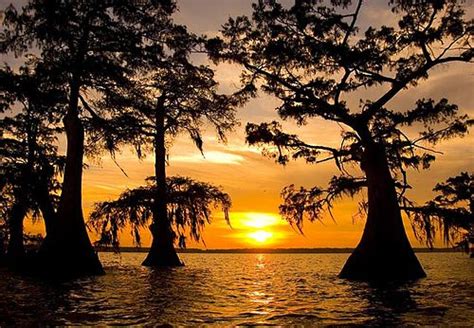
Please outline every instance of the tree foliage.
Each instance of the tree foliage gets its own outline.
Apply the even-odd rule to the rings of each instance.
[[[144,49],[148,37],[152,38],[154,30],[161,31],[168,29],[171,13],[176,9],[174,1],[165,0],[132,2],[128,1],[41,1],[31,0],[20,10],[11,5],[4,10],[3,21],[3,29],[0,35],[0,52],[11,53],[22,59],[36,57],[42,61],[43,69],[49,77],[58,77],[55,82],[61,85],[67,92],[67,104],[59,114],[64,117],[68,113],[74,117],[80,117],[82,125],[86,128],[86,154],[92,156],[99,155],[103,146],[113,154],[118,149],[114,141],[121,130],[120,122],[110,123],[110,111],[115,110],[109,106],[94,108],[93,103],[104,99],[118,90],[127,90],[133,87],[133,76],[144,58],[152,56],[158,58],[166,51],[166,47],[160,42]],[[99,126],[101,131],[107,129],[106,133],[98,133]],[[146,31],[139,27],[150,26]]]
[[[231,95],[220,94],[218,84],[215,79],[213,70],[208,66],[195,63],[193,56],[200,55],[204,52],[204,38],[189,32],[186,27],[175,23],[171,19],[159,21],[153,11],[141,11],[133,21],[133,26],[142,39],[139,51],[141,57],[134,60],[136,65],[126,88],[110,88],[107,96],[96,101],[87,106],[92,113],[92,107],[99,113],[106,109],[113,109],[108,113],[109,121],[97,119],[91,122],[94,131],[91,135],[91,143],[103,143],[106,149],[114,151],[122,144],[132,144],[140,158],[146,151],[154,147],[156,135],[164,129],[167,145],[170,146],[175,137],[181,134],[187,134],[202,153],[203,149],[203,129],[207,124],[217,132],[218,140],[226,141],[225,134],[236,125],[235,109],[248,98],[248,92],[243,90]],[[157,116],[164,111],[164,126],[157,125]]]
[[[167,178],[167,217],[180,247],[186,247],[186,233],[195,241],[202,241],[202,231],[205,225],[210,223],[212,210],[220,206],[224,214],[225,220],[229,223],[229,210],[231,206],[231,201],[229,195],[223,192],[220,188],[207,183],[196,181],[186,177],[177,177]],[[146,186],[130,189],[122,193],[117,200],[95,204],[94,210],[90,215],[89,224],[93,229],[100,233],[101,237],[97,244],[104,245],[111,245],[118,249],[119,245],[119,232],[129,226],[134,242],[140,245],[141,240],[140,230],[148,226],[153,219],[153,205],[156,193],[156,186],[154,177],[150,177]]]
[[[415,232],[419,239],[423,239],[427,241],[428,246],[432,247],[437,231],[440,232],[445,243],[462,247],[467,251],[469,250],[469,238],[473,239],[474,227],[474,174],[462,171],[459,175],[448,178],[445,182],[437,184],[433,189],[437,194],[434,198],[422,206],[417,206],[413,202],[407,203],[405,209],[412,219],[416,227]]]

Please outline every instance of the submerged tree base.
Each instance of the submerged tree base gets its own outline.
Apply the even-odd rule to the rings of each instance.
[[[391,252],[380,249],[373,251],[364,250],[357,247],[348,259],[339,275],[340,278],[365,281],[405,281],[414,280],[427,277],[421,265],[412,249],[404,250],[399,249]]]
[[[47,260],[42,256],[38,257],[39,260],[35,260],[32,269],[33,273],[42,276],[57,278],[74,278],[84,276],[104,275],[105,272],[97,256],[95,253],[93,257],[80,259],[76,257],[75,259],[66,259],[63,257],[53,257]]]
[[[161,248],[156,248],[152,247],[146,258],[141,265],[151,267],[175,267],[184,266],[184,263],[180,259],[176,251],[173,247],[165,249]]]
[[[81,276],[96,275],[103,275],[105,272],[100,262],[98,255],[92,247],[88,247],[83,249],[73,249],[70,247],[60,247],[56,245],[53,247],[49,246],[43,247],[32,259],[32,269],[35,274],[51,277],[64,278],[72,278]]]

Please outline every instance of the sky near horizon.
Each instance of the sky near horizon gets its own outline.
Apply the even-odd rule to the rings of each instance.
[[[332,162],[313,166],[300,161],[292,161],[284,167],[276,164],[270,159],[263,157],[258,149],[245,144],[244,128],[247,122],[256,123],[278,119],[274,109],[279,102],[271,97],[260,93],[258,98],[252,100],[239,110],[238,115],[241,124],[234,132],[229,134],[227,144],[218,143],[213,131],[206,132],[204,142],[204,158],[185,135],[178,137],[171,147],[168,174],[185,176],[219,185],[232,197],[231,222],[232,228],[227,225],[222,214],[217,210],[211,225],[206,228],[204,235],[205,245],[188,242],[188,247],[227,248],[258,247],[355,247],[360,239],[364,223],[363,219],[353,216],[357,209],[357,199],[343,199],[335,204],[334,212],[335,222],[327,214],[323,222],[305,223],[303,236],[294,230],[277,215],[281,188],[290,184],[308,187],[316,185],[324,186],[337,171]],[[83,186],[83,206],[86,217],[95,202],[114,199],[127,188],[133,188],[144,184],[144,179],[153,173],[153,157],[149,155],[139,162],[130,149],[124,149],[116,158],[129,177],[123,175],[118,167],[106,155],[99,161],[88,161],[89,167],[84,173]],[[417,99],[430,97],[436,100],[445,97],[460,107],[463,112],[474,116],[474,70],[472,64],[453,64],[439,67],[433,70],[429,79],[402,92],[389,103],[389,107],[404,110],[412,107]],[[436,148],[443,152],[429,170],[418,172],[411,171],[409,176],[413,189],[407,193],[417,201],[424,202],[432,196],[431,190],[435,184],[462,171],[473,171],[474,155],[474,133],[466,137],[444,142]],[[178,0],[179,12],[174,16],[177,22],[188,26],[189,30],[197,34],[216,35],[220,27],[228,18],[251,13],[251,0]],[[302,136],[309,142],[339,145],[340,130],[339,126],[320,120],[312,120],[306,125],[300,127],[290,121],[284,123],[287,131]],[[372,2],[361,10],[361,31],[370,25],[380,25],[394,20],[386,4],[389,0]],[[236,66],[224,64],[214,67],[222,92],[230,92],[238,86],[240,69]],[[357,106],[359,98],[369,98],[376,95],[381,90],[368,90],[346,99],[351,106]],[[123,246],[132,246],[132,240],[128,231],[124,231],[121,241]],[[405,221],[413,246],[421,246],[413,237],[409,224]],[[149,246],[150,236],[145,231],[142,246]],[[467,1],[468,13],[472,19],[472,1]],[[34,231],[42,230],[38,225],[30,228]],[[1,0],[1,7],[10,2]]]

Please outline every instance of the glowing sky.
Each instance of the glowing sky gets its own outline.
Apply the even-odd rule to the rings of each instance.
[[[328,217],[321,223],[305,224],[305,236],[300,235],[278,217],[279,194],[282,188],[290,183],[307,186],[324,185],[336,171],[331,162],[313,167],[302,162],[291,162],[285,167],[279,166],[269,159],[263,157],[257,149],[248,147],[245,143],[243,130],[246,123],[269,121],[277,118],[274,109],[277,104],[276,99],[261,94],[240,110],[238,116],[242,124],[229,137],[228,145],[218,143],[211,130],[205,135],[205,158],[203,158],[186,137],[178,138],[171,149],[169,175],[184,175],[219,185],[232,196],[231,229],[224,221],[221,213],[216,211],[212,225],[206,229],[204,237],[207,248],[231,248],[268,246],[275,247],[354,247],[359,240],[364,223],[362,219],[352,217],[357,209],[357,201],[349,199],[338,202],[334,210],[335,222]],[[84,173],[84,210],[86,215],[94,202],[113,199],[123,190],[141,185],[146,177],[152,174],[153,157],[149,156],[140,163],[131,151],[125,150],[116,158],[129,177],[124,176],[108,157],[104,157],[100,163],[89,161],[90,168]],[[474,87],[474,72],[472,64],[455,64],[434,69],[428,81],[421,82],[417,88],[404,91],[389,104],[390,108],[410,109],[417,99],[424,97],[437,99],[444,97],[459,105],[462,111],[474,115],[474,98],[472,94]],[[472,171],[474,159],[473,134],[467,137],[446,142],[436,148],[444,153],[428,171],[411,173],[410,177],[413,188],[408,194],[421,203],[431,197],[431,190],[435,183],[464,170]],[[250,1],[238,0],[179,0],[180,11],[176,16],[176,21],[187,25],[190,31],[215,36],[219,28],[229,17],[250,13]],[[339,144],[339,128],[335,125],[319,120],[314,120],[304,127],[298,127],[292,122],[284,123],[289,131],[303,136],[309,142],[323,141],[327,145]],[[385,5],[388,1],[374,1],[361,11],[362,29],[369,24],[378,25],[392,21],[393,17]],[[238,83],[239,68],[231,65],[218,65],[217,76],[223,93],[233,90]],[[350,105],[357,105],[360,97],[367,98],[379,94],[382,90],[367,90],[347,99]],[[131,245],[130,233],[124,232],[121,245]],[[148,245],[149,237],[146,233],[143,244]],[[187,245],[195,248],[194,242]],[[195,58],[199,62],[205,59]],[[3,8],[6,1],[1,1]],[[419,245],[411,238],[414,245]]]

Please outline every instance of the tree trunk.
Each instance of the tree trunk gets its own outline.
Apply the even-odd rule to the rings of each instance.
[[[25,250],[23,240],[23,222],[27,211],[24,205],[20,202],[14,204],[11,211],[11,215],[8,222],[9,236],[7,251],[7,261],[13,264],[16,264],[23,259],[25,254]]]
[[[174,247],[174,234],[170,228],[169,229],[169,224],[161,224],[161,222],[157,224],[153,223],[150,227],[150,231],[152,232],[153,239],[151,247],[149,252],[147,256],[142,265],[152,267],[169,267],[184,266],[183,262],[180,260],[178,255]]]
[[[403,224],[394,182],[389,169],[384,147],[378,144],[371,143],[364,149],[362,168],[366,174],[368,186],[368,216],[361,240],[356,248],[347,261],[341,272],[339,277],[357,280],[375,281],[411,280],[426,276],[408,240]]]
[[[53,176],[54,168],[50,166],[45,166],[40,171],[36,173],[36,178],[33,184],[32,188],[33,196],[38,205],[43,217],[47,237],[53,235],[53,231],[57,223],[57,215],[54,203],[52,197],[49,185],[50,181],[48,179]]]
[[[1,229],[0,231],[0,265],[4,265],[6,259],[5,242],[5,236],[3,231]]]
[[[38,204],[43,217],[43,219],[45,224],[46,236],[53,234],[54,227],[57,223],[56,211],[55,210],[48,186],[48,182],[40,178],[37,182],[37,184],[34,188],[34,196]]]
[[[78,114],[79,83],[72,81],[71,88],[69,110],[63,120],[67,139],[66,161],[61,196],[54,226],[49,228],[50,232],[44,242],[40,251],[40,270],[49,273],[53,273],[60,276],[70,276],[103,274],[103,269],[96,253],[91,244],[86,229],[82,209],[82,176],[84,145],[84,130]]]
[[[155,151],[155,174],[157,190],[154,202],[153,215],[153,223],[149,226],[153,237],[151,248],[146,258],[143,263],[144,266],[161,267],[182,266],[183,264],[179,258],[174,247],[174,243],[175,237],[170,224],[167,213],[166,161],[165,134],[165,114],[163,105],[159,99],[156,111],[155,123],[156,127],[155,143],[154,147]]]

